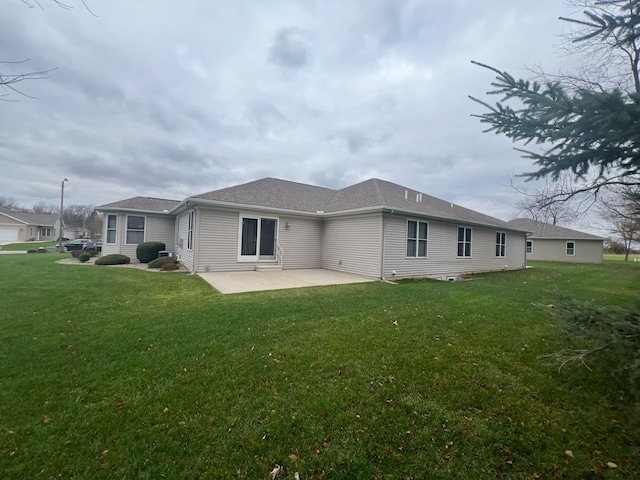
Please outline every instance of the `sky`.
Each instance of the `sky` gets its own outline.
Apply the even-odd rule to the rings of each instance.
[[[65,177],[64,204],[101,205],[136,196],[178,199],[267,177],[271,177],[338,189],[372,178],[387,180],[505,220],[513,218],[518,195],[506,185],[510,175],[534,170],[530,160],[521,158],[510,139],[483,132],[484,126],[470,114],[483,112],[483,108],[469,99],[468,94],[494,102],[498,98],[485,96],[496,74],[470,63],[473,59],[520,77],[531,77],[528,67],[538,65],[554,73],[571,61],[558,52],[568,26],[557,18],[575,13],[560,0],[517,1],[511,0],[252,0],[218,1],[85,0],[90,11],[78,0],[67,0],[68,10],[46,0],[29,7],[30,0],[0,1],[0,61],[7,62],[0,65],[3,75],[54,69],[42,79],[15,84],[28,97],[0,88],[0,193],[0,197],[9,197],[27,209],[40,202],[59,204],[62,181]]]

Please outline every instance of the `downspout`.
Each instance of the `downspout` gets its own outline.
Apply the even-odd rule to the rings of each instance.
[[[383,216],[382,229],[382,242],[381,261],[380,278],[383,282],[385,279],[384,275],[385,259],[385,223],[387,218],[394,214],[393,208],[389,213]]]
[[[193,272],[191,273],[196,273],[198,269],[199,259],[199,234],[200,228],[195,228],[199,221],[199,209],[195,207],[193,209],[194,214],[193,217],[193,246],[192,244],[193,252]]]

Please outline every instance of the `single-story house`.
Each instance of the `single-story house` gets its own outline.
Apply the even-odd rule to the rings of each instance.
[[[15,212],[4,208],[0,208],[0,242],[17,242],[54,240],[58,238],[60,222],[58,214],[31,213]]]
[[[518,218],[507,222],[511,226],[528,232],[526,247],[527,260],[536,260],[581,263],[603,263],[603,238],[598,236],[579,231],[526,218]]]
[[[81,227],[76,226],[64,225],[63,232],[63,237],[72,240],[82,238],[88,238],[91,236],[91,232],[87,228]]]
[[[164,242],[168,251],[193,272],[277,269],[327,269],[376,278],[425,277],[454,281],[458,275],[474,272],[524,268],[526,263],[525,247],[526,232],[501,220],[390,182],[374,179],[337,190],[271,178],[251,182],[189,197],[181,201],[142,197],[136,197],[100,206],[96,209],[104,214],[103,254],[122,254],[135,258],[136,245],[147,240]]]

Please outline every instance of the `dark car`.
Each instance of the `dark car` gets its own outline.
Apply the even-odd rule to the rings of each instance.
[[[85,244],[92,242],[92,240],[90,239],[76,239],[69,243],[63,244],[63,248],[64,247],[66,251],[81,250]]]
[[[102,250],[102,241],[90,241],[86,243],[80,248],[84,251],[89,251],[93,250],[97,252],[101,252]]]

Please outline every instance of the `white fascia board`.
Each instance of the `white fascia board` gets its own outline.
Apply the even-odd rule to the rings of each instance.
[[[171,213],[176,214],[181,212],[178,211],[186,210],[198,205],[219,207],[223,208],[246,211],[261,211],[273,213],[289,214],[291,215],[317,217],[323,217],[322,213],[279,208],[262,206],[250,204],[246,204],[227,202],[216,200],[211,200],[196,198],[188,198],[173,209]]]

